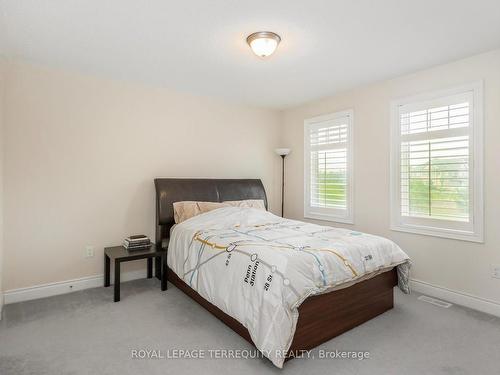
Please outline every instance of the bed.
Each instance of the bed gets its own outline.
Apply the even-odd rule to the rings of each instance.
[[[397,285],[407,294],[410,262],[406,254],[389,240],[349,230],[327,227],[280,218],[262,210],[229,208],[223,208],[196,217],[174,226],[173,202],[185,201],[220,202],[254,199],[262,200],[267,209],[267,198],[262,182],[257,179],[179,179],[163,178],[155,179],[156,195],[156,246],[168,249],[168,264],[165,270],[168,280],[249,342],[253,344],[278,367],[282,367],[285,360],[304,350],[309,350],[393,308],[393,288]],[[343,244],[353,250],[353,257],[348,256]],[[159,262],[156,266],[156,276],[161,275],[162,270]],[[283,273],[285,269],[294,275],[288,280]],[[327,248],[320,248],[319,243],[336,244]],[[217,256],[220,261],[211,261]],[[317,275],[308,275],[309,270]]]

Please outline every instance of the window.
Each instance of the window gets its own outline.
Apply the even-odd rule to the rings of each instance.
[[[392,102],[391,199],[391,229],[410,232],[479,242],[483,242],[482,151],[482,84],[478,83],[460,88]]]
[[[305,191],[304,216],[309,218],[347,223],[353,223],[353,206],[352,181],[353,177],[352,144],[353,133],[352,129],[353,111],[344,111],[306,120],[304,124]]]

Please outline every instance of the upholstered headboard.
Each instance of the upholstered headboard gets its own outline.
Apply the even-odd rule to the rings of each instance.
[[[180,201],[197,201],[220,202],[234,200],[257,199],[263,199],[267,210],[267,199],[264,187],[260,179],[192,179],[170,178],[158,178],[154,180],[156,191],[156,246],[162,246],[162,241],[169,237],[170,229],[174,223],[173,203]]]

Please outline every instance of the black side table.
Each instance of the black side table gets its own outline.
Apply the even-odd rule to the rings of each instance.
[[[108,247],[104,249],[105,270],[104,277],[104,287],[110,286],[110,264],[111,260],[114,260],[115,271],[114,290],[114,302],[120,301],[120,264],[124,262],[142,259],[147,259],[147,278],[152,278],[153,268],[152,261],[154,257],[160,265],[160,269],[156,271],[156,275],[161,281],[161,290],[163,291],[167,290],[167,275],[166,256],[167,252],[164,250],[157,250],[154,244],[149,249],[143,250],[135,250],[129,251],[122,246]]]

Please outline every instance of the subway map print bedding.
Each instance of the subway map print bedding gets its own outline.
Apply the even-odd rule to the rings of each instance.
[[[168,265],[181,279],[204,298],[238,321],[247,328],[256,347],[278,367],[282,367],[286,353],[292,342],[298,317],[298,307],[309,296],[324,293],[347,286],[397,266],[399,288],[406,293],[410,292],[408,285],[410,262],[408,256],[393,242],[384,238],[350,230],[318,225],[281,218],[263,210],[249,208],[225,207],[196,216],[177,225],[172,229],[167,259]]]

